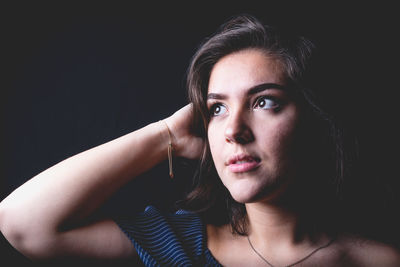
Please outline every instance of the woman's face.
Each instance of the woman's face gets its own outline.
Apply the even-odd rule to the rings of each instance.
[[[296,172],[296,156],[294,141],[300,115],[300,107],[292,98],[290,93],[285,88],[285,79],[279,63],[260,50],[254,49],[247,49],[227,55],[218,61],[213,68],[210,76],[207,100],[207,105],[211,115],[208,128],[208,137],[211,152],[216,169],[223,183],[237,202],[246,203],[262,200],[266,201],[277,198],[293,179]]]

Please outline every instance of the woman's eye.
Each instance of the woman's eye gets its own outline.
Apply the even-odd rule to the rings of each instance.
[[[211,107],[210,112],[211,116],[218,116],[224,114],[226,110],[226,107],[221,104],[217,103],[218,104],[215,104]]]
[[[278,101],[270,97],[264,96],[257,98],[254,108],[269,109],[274,109],[280,107]]]

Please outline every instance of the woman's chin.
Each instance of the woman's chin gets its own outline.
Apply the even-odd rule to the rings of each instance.
[[[283,189],[272,185],[253,185],[251,186],[247,184],[242,184],[238,183],[228,188],[231,195],[234,200],[239,203],[246,204],[244,203],[264,202],[268,202],[273,201],[280,197],[282,192],[278,189]]]
[[[232,197],[236,202],[244,204],[247,203],[253,202],[257,200],[260,193],[258,190],[252,189],[246,188],[248,189],[241,187],[243,188],[238,188],[229,190]]]

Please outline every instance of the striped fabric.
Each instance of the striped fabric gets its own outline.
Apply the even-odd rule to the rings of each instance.
[[[148,206],[144,212],[138,214],[133,219],[115,220],[122,230],[129,238],[132,242],[145,266],[222,266],[217,262],[208,249],[206,245],[205,228],[199,216],[195,213],[181,210],[173,214],[163,214],[153,206]]]

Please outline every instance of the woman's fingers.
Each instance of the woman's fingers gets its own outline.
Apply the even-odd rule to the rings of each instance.
[[[175,155],[191,159],[195,159],[200,157],[203,148],[204,140],[200,137],[194,135],[191,131],[191,123],[193,119],[193,108],[191,102],[174,113],[174,114],[167,118],[165,120],[171,132],[172,138],[173,147]]]

